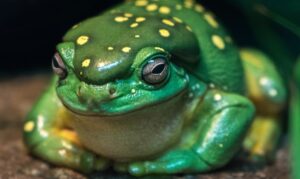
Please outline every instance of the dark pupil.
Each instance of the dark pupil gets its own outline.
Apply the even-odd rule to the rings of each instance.
[[[56,68],[60,68],[60,66],[56,57],[53,57],[53,66]]]
[[[156,66],[152,71],[153,74],[161,74],[163,71],[165,67],[165,64],[160,64]]]

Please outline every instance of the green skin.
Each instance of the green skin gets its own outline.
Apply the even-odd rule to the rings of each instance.
[[[262,87],[262,93],[275,86],[278,94],[274,99],[275,103],[282,103],[285,99],[285,90],[277,73],[272,68],[264,74],[247,63],[243,64],[238,51],[225,31],[205,9],[191,1],[149,1],[146,7],[142,1],[130,1],[75,26],[65,36],[63,42],[58,45],[57,49],[66,67],[67,76],[61,79],[54,77],[49,88],[41,97],[28,116],[24,124],[24,140],[29,150],[35,155],[56,165],[65,166],[84,172],[91,172],[95,170],[103,170],[110,166],[121,172],[128,172],[133,175],[188,173],[209,171],[224,166],[239,150],[255,114],[255,108],[252,102],[245,96],[247,87],[243,68],[249,68],[251,73],[269,77],[272,83]],[[157,85],[152,85],[144,81],[141,71],[146,64],[157,56],[167,59],[169,66],[167,79]],[[75,142],[59,132],[64,130],[75,131],[79,142]],[[260,58],[260,53],[249,50],[243,50]],[[145,17],[144,21],[139,23],[138,17]],[[270,63],[262,60],[262,64],[266,66]],[[86,35],[89,39],[79,38]],[[133,25],[137,20],[138,26]],[[162,20],[167,18],[168,22]]]

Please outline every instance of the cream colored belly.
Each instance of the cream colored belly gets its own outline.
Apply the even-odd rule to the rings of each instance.
[[[73,121],[73,127],[78,134],[81,141],[87,148],[102,156],[118,161],[130,161],[150,157],[164,151],[178,140],[181,133],[184,121],[183,110],[184,110],[182,98],[178,95],[177,99],[166,102],[134,112],[125,115],[109,117],[88,117],[78,116]]]

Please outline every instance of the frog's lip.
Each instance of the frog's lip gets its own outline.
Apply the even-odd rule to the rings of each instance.
[[[142,110],[149,107],[154,106],[157,104],[165,103],[174,98],[175,97],[182,95],[187,91],[185,90],[183,90],[163,100],[158,102],[148,103],[149,104],[142,105],[132,110],[121,110],[118,112],[113,111],[113,112],[102,111],[98,112],[85,112],[76,110],[68,105],[68,104],[63,101],[65,100],[61,100],[63,105],[71,112],[78,116],[95,117],[101,117],[118,116],[126,114],[134,113],[134,112]],[[117,109],[116,111],[118,111]],[[125,107],[126,109],[126,106]]]

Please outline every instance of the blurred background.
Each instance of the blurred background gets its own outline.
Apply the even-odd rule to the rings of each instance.
[[[1,54],[0,77],[40,71],[50,71],[50,64],[52,56],[55,50],[55,45],[60,42],[65,32],[73,25],[82,20],[95,15],[108,8],[123,1],[117,0],[104,0],[106,1],[92,0],[87,1],[81,0],[2,0],[0,4],[0,50]],[[249,23],[248,18],[243,9],[233,0],[229,3],[225,1],[213,0],[202,0],[201,3],[211,10],[216,13],[218,18],[223,22],[239,46],[258,46],[257,38],[254,38],[253,25]],[[282,38],[284,43],[287,43],[291,50],[290,54],[295,58],[300,48],[297,44],[299,40],[293,36],[291,32],[282,27],[276,23],[271,22],[274,28]],[[265,5],[275,10],[281,14],[287,13],[291,17],[295,17],[296,8],[286,11],[282,7],[283,3],[277,3],[274,1],[270,4],[271,0],[265,0]],[[285,5],[292,7],[293,4]]]

